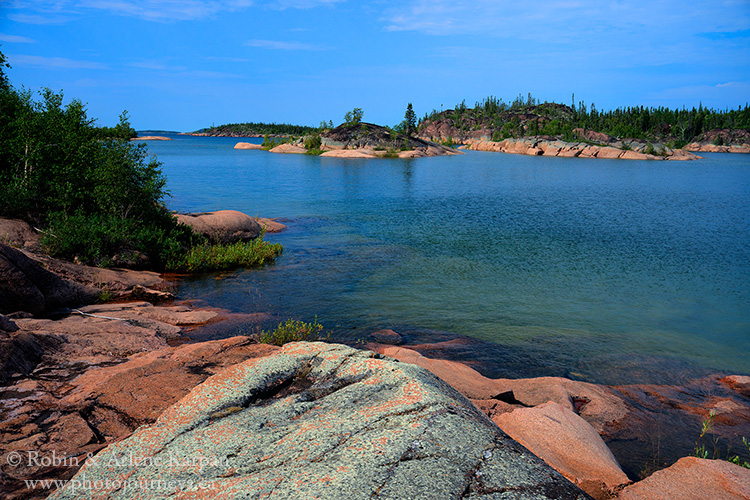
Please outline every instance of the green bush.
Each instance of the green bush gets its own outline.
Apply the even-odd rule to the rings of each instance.
[[[384,153],[378,155],[382,158],[391,158],[391,159],[400,157],[399,156],[399,152],[392,148],[387,148]]]
[[[314,134],[304,137],[304,147],[309,150],[320,150],[322,143],[322,137],[318,134]]]
[[[289,342],[300,341],[311,341],[319,339],[324,327],[317,322],[317,318],[311,323],[289,319],[281,323],[272,331],[262,331],[259,337],[260,342],[274,345],[281,346]]]

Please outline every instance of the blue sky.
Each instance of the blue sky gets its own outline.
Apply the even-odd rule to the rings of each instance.
[[[12,66],[8,73],[14,85],[36,90],[46,86],[87,103],[90,116],[103,125],[115,125],[119,114],[127,108],[136,129],[194,130],[214,124],[250,121],[281,122],[316,125],[322,120],[340,123],[346,111],[358,106],[364,110],[364,121],[393,125],[402,120],[407,103],[412,102],[419,117],[434,109],[449,108],[464,100],[469,106],[491,94],[511,102],[518,94],[532,93],[537,99],[570,103],[572,94],[601,110],[630,105],[734,107],[750,102],[750,0],[677,1],[541,0],[537,1],[475,0],[267,0],[0,0],[0,47]]]

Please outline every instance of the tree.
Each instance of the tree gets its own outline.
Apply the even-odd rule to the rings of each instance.
[[[111,264],[114,255],[139,252],[147,256],[154,266],[163,267],[172,255],[180,255],[185,245],[191,242],[191,230],[180,227],[161,202],[166,195],[166,180],[157,161],[148,157],[146,146],[125,140],[131,129],[126,113],[121,114],[119,126],[109,129],[118,133],[104,134],[87,115],[85,107],[78,99],[63,106],[63,94],[44,89],[38,102],[33,99],[31,92],[14,89],[0,69],[0,216],[22,218],[44,231],[43,244],[54,255],[71,258],[78,257],[84,262],[99,265]],[[5,58],[0,53],[0,67]]]
[[[353,127],[359,125],[361,122],[363,114],[363,110],[360,108],[354,108],[353,110],[349,111],[345,114],[344,119],[345,125],[349,127]]]
[[[412,103],[408,103],[405,115],[404,124],[405,133],[410,136],[416,132],[416,115],[413,109]]]

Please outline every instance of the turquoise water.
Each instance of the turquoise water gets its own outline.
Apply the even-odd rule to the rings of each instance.
[[[365,341],[370,332],[387,327],[406,334],[411,343],[467,336],[478,340],[452,355],[478,361],[489,376],[565,375],[597,382],[665,381],[702,372],[750,373],[750,156],[707,153],[705,160],[690,162],[657,162],[550,158],[474,152],[461,156],[403,160],[366,160],[323,158],[231,149],[240,139],[176,136],[173,142],[149,142],[149,151],[157,155],[169,180],[170,208],[181,211],[236,209],[252,215],[287,218],[288,231],[267,238],[284,244],[285,253],[272,267],[181,280],[177,294],[240,312],[268,312],[272,323],[288,317],[311,320],[316,316],[338,339],[351,343]],[[232,329],[212,335],[237,334]]]

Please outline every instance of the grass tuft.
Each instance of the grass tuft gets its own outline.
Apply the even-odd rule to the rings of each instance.
[[[190,248],[179,260],[170,263],[169,268],[174,271],[181,272],[202,272],[227,270],[242,267],[248,268],[261,266],[274,261],[277,256],[281,254],[283,250],[281,244],[265,242],[262,235],[249,242],[239,242],[224,245],[207,243]]]

